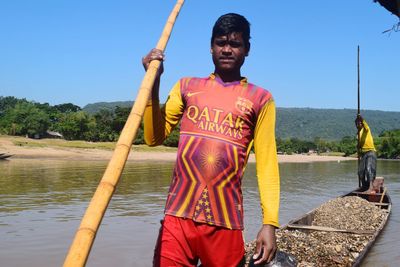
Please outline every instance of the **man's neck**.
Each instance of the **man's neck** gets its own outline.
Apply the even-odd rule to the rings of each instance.
[[[215,72],[214,74],[218,77],[225,83],[233,82],[238,81],[239,81],[243,78],[242,77],[240,73],[240,72],[231,73],[227,73]]]

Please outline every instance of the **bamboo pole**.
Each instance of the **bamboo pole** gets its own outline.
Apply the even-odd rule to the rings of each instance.
[[[386,186],[385,188],[384,186],[384,190],[381,196],[379,203],[382,203],[387,190]]]
[[[161,62],[153,59],[150,64],[140,86],[139,91],[129,116],[125,124],[108,165],[89,205],[84,215],[78,230],[64,262],[64,267],[84,266],[85,265],[98,229],[108,205],[117,185],[127,159],[133,142],[143,116],[145,107],[150,96],[153,87],[157,72],[160,66]],[[164,51],[170,36],[174,24],[181,8],[185,0],[178,0],[169,17],[166,23],[161,36],[155,48]]]
[[[360,72],[359,61],[359,57],[360,49],[358,45],[357,54],[357,65],[358,81],[358,104],[357,115],[360,115]]]

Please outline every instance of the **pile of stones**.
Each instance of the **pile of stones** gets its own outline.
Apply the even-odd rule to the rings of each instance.
[[[284,228],[276,230],[278,249],[291,254],[296,258],[299,267],[320,266],[351,266],[360,253],[374,236],[374,232],[380,227],[387,216],[387,211],[357,196],[348,196],[334,199],[322,205],[315,210],[314,217],[311,225],[317,227],[327,227],[342,230],[350,230],[350,232],[320,231],[301,229]],[[248,266],[249,259],[254,254],[255,246],[255,240],[245,244],[246,254],[246,262],[245,266]]]

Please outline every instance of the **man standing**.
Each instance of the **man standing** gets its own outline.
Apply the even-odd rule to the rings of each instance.
[[[253,144],[256,158],[256,166],[263,219],[261,228],[257,236],[256,257],[262,254],[256,264],[268,262],[272,259],[277,249],[275,231],[278,226],[278,218],[280,191],[280,182],[275,139],[275,104],[270,92],[249,82],[241,74],[241,68],[250,50],[250,25],[246,18],[238,14],[230,13],[220,17],[213,27],[210,50],[215,68],[212,74],[205,78],[186,77],[179,80],[172,89],[164,106],[160,109],[159,100],[159,91],[160,77],[163,71],[161,66],[153,88],[152,95],[144,113],[144,128],[145,142],[151,146],[160,145],[181,120],[180,136],[176,163],[165,208],[165,215],[156,246],[153,266],[197,266],[199,259],[203,266],[238,266],[244,255],[243,226],[243,203],[241,186],[243,173]],[[153,49],[141,60],[146,70],[151,60],[163,61],[164,55],[158,49]]]
[[[355,122],[358,132],[359,141],[358,146],[358,150],[360,153],[360,159],[358,171],[358,175],[361,182],[361,189],[364,191],[371,189],[376,176],[376,166],[377,160],[376,151],[373,140],[372,134],[368,125],[361,115],[357,115]]]

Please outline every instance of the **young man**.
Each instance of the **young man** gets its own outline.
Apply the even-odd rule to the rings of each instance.
[[[214,25],[211,40],[211,53],[215,68],[214,73],[205,78],[182,78],[173,87],[163,108],[161,110],[158,97],[161,68],[153,89],[152,98],[147,105],[144,116],[145,142],[151,146],[160,145],[171,132],[174,127],[181,121],[179,143],[176,164],[165,208],[165,215],[157,242],[153,264],[157,266],[197,266],[199,259],[203,266],[237,266],[244,256],[243,225],[243,208],[241,181],[248,157],[253,144],[255,149],[256,165],[263,217],[263,223],[257,237],[257,256],[262,255],[256,263],[269,262],[277,251],[275,229],[278,225],[278,216],[280,192],[280,182],[275,141],[275,104],[271,94],[266,90],[248,82],[241,74],[241,68],[250,50],[250,24],[242,15],[230,13],[220,17]],[[163,60],[164,56],[159,50],[153,49],[142,61],[146,70],[151,60]]]
[[[375,179],[376,175],[376,165],[377,161],[376,152],[373,139],[372,134],[368,125],[361,115],[358,115],[355,122],[358,132],[359,141],[358,145],[358,149],[360,152],[360,162],[358,170],[358,175],[361,182],[361,187],[363,191],[373,190],[373,183]]]

